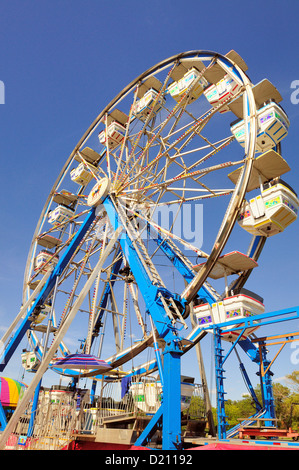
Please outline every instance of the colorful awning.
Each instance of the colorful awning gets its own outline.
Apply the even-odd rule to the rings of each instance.
[[[111,369],[111,367],[106,361],[102,360],[95,356],[87,354],[72,354],[62,358],[58,358],[56,362],[52,366],[53,369],[67,369],[77,371],[79,370],[83,373],[87,371],[94,370],[98,373],[105,372]]]
[[[0,402],[3,407],[10,408],[16,408],[19,400],[23,395],[24,391],[27,386],[19,381],[10,378],[4,377],[0,377]]]

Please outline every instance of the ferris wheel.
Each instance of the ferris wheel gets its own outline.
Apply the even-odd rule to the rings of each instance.
[[[6,364],[23,338],[27,336],[28,348],[23,351],[22,362],[27,371],[43,373],[50,367],[61,374],[74,377],[77,373],[67,361],[75,353],[102,358],[111,370],[124,374],[137,369],[142,373],[159,369],[159,355],[149,359],[153,343],[161,350],[174,338],[183,354],[193,347],[206,332],[201,326],[261,313],[264,309],[262,298],[243,289],[268,237],[284,230],[297,216],[298,200],[293,190],[278,178],[290,169],[280,152],[280,143],[288,131],[289,121],[280,104],[282,97],[267,78],[254,86],[247,74],[247,64],[234,50],[225,55],[207,51],[193,51],[176,55],[155,65],[131,82],[100,112],[64,163],[45,204],[34,233],[25,270],[22,309],[2,340],[5,346],[2,363]],[[92,363],[91,369],[80,375],[93,377],[102,371],[101,364]],[[237,335],[230,327],[223,336],[230,341]],[[253,333],[259,324],[243,332],[244,339]],[[12,333],[19,322],[18,332]]]

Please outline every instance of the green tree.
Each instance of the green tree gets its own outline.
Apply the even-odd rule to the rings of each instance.
[[[299,432],[299,371],[295,371],[291,374],[286,376],[291,382],[293,390],[286,386],[279,383],[273,383],[273,393],[275,404],[275,411],[277,420],[277,426],[282,429],[287,429],[290,427],[294,430]],[[240,420],[246,419],[255,414],[256,410],[254,403],[251,397],[247,397],[240,400],[227,400],[225,406],[225,412],[227,417],[228,429],[240,423]],[[204,403],[198,399],[191,403],[191,411],[195,411],[198,407],[202,409]],[[254,391],[260,403],[262,404],[262,395],[260,385],[257,385]],[[217,411],[214,407],[212,410],[214,418],[215,425],[217,425]]]
[[[240,419],[245,419],[253,415],[256,412],[253,402],[252,398],[244,398],[241,400],[227,400],[225,407],[226,414],[228,423],[230,428],[240,423]]]
[[[275,411],[277,420],[277,426],[281,429],[287,429],[291,426],[293,430],[299,430],[299,393],[294,393],[287,387],[279,383],[273,383],[273,393],[275,405]],[[225,409],[229,426],[229,428],[234,426],[240,422],[240,419],[245,419],[251,416],[255,413],[255,409],[253,401],[250,397],[244,399],[235,401],[227,400]],[[261,392],[261,388],[259,384],[255,389],[256,395],[261,404],[262,403]]]
[[[279,383],[273,383],[273,393],[275,404],[275,411],[278,422],[277,424],[279,428],[286,428],[289,420],[290,412],[290,404],[289,399],[291,392],[289,388]]]
[[[299,392],[299,371],[294,371],[290,374],[285,377],[290,381],[294,388],[296,392]]]

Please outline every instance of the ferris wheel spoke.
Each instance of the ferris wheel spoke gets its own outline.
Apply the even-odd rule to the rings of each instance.
[[[84,285],[79,294],[77,294],[75,302],[71,305],[74,298],[76,288],[79,282],[79,281],[76,282],[76,286],[74,286],[70,297],[64,310],[59,324],[58,331],[62,330],[65,324],[70,322],[70,318],[73,319],[77,312],[80,308],[85,298],[94,282],[98,276],[103,265],[108,256],[113,248],[113,247],[123,228],[120,226],[115,232],[111,238],[108,244],[103,251],[101,256],[97,262],[96,266],[93,269]],[[80,277],[82,276],[84,263],[82,263]],[[69,312],[66,311],[69,309]]]
[[[61,279],[60,284],[62,284],[67,278],[73,274],[75,274],[75,278],[74,283],[69,293],[68,299],[63,310],[59,323],[60,326],[66,319],[72,307],[73,302],[75,298],[77,288],[81,280],[85,273],[84,272],[88,267],[87,265],[90,259],[90,256],[97,242],[97,234],[94,234],[91,241],[89,246],[85,252],[83,257],[81,260],[77,260],[74,267],[66,270],[63,279]],[[77,254],[85,241],[90,232],[98,222],[100,217],[97,217],[92,227],[89,232],[87,232],[86,236],[81,242],[77,249],[76,254]],[[89,275],[94,271],[90,264]],[[69,265],[70,267],[73,262],[73,259],[71,259]],[[104,246],[103,241],[100,245]]]
[[[231,167],[240,164],[240,161],[234,162],[230,161],[215,165],[202,169],[191,172],[186,172],[174,177],[169,180],[164,181],[160,183],[151,184],[138,189],[131,189],[130,194],[146,193],[152,189],[151,198],[162,188],[165,190],[171,185],[180,181],[186,180],[191,177],[197,177],[197,179],[201,178],[209,173]]]
[[[210,110],[206,113],[200,118],[194,121],[187,131],[180,137],[175,141],[175,145],[182,141],[187,135],[188,137],[185,142],[181,145],[181,147],[177,149],[175,154],[170,157],[173,160],[180,156],[187,155],[196,151],[200,151],[206,147],[199,148],[196,150],[193,149],[185,152],[181,152],[190,142],[197,134],[199,136],[208,143],[207,148],[213,148],[213,150],[207,155],[211,156],[213,155],[223,148],[231,141],[235,139],[231,135],[227,139],[229,142],[226,142],[217,148],[215,143],[214,145],[201,135],[200,132],[213,116],[215,114],[215,110],[213,111]],[[205,159],[210,157],[206,156]],[[196,166],[195,164],[192,165]]]
[[[127,143],[128,138],[129,134],[130,124],[134,107],[135,107],[136,101],[138,94],[140,84],[138,84],[135,90],[134,95],[133,102],[131,106],[126,126],[125,136],[122,144],[120,149],[119,156],[117,162],[117,166],[115,174],[113,179],[116,181],[118,177],[121,167],[122,160],[124,149],[128,150]],[[125,160],[124,164],[125,166],[129,159],[129,155],[126,156],[126,162]]]
[[[172,68],[168,73],[166,77],[162,87],[155,99],[149,114],[146,119],[144,124],[137,137],[132,148],[128,158],[127,163],[119,178],[122,183],[126,182],[127,177],[125,173],[127,169],[127,166],[130,162],[137,146],[144,131],[152,116],[154,108],[161,95],[163,98],[163,95],[170,77],[172,70],[176,67],[175,63]],[[150,141],[146,146],[144,150],[139,157],[136,162],[132,165],[131,171],[133,170],[136,164],[142,157],[149,147],[154,141],[159,133],[153,136]],[[160,132],[163,130],[161,126]]]
[[[168,206],[174,204],[176,205],[183,202],[184,203],[186,202],[199,201],[207,199],[216,198],[222,196],[228,196],[232,194],[233,190],[234,189],[228,189],[226,190],[213,190],[213,194],[209,194],[200,196],[187,197],[183,196],[177,199],[169,200],[166,202],[158,203],[153,206],[155,206],[159,207],[164,206]],[[151,207],[150,204],[149,207]]]
[[[96,172],[97,170],[98,169],[94,167],[89,163],[85,159],[80,151],[77,151],[77,154],[85,167],[92,175],[95,179],[95,180],[99,181],[99,179]]]
[[[155,140],[159,138],[163,130],[176,112],[178,105],[174,107],[174,108],[163,122],[159,128],[159,130],[152,136],[139,157],[135,162],[131,168],[131,172],[130,172],[122,178],[123,177],[120,177],[121,183],[123,187],[125,187],[133,182],[132,181],[131,179],[126,185],[126,182],[129,177],[130,173],[134,170],[136,166],[144,155],[148,150],[150,146],[154,144]],[[165,155],[165,152],[163,153],[158,154],[156,158],[150,163],[146,164],[145,171],[147,170],[149,166],[155,165],[158,159]],[[134,182],[134,177],[133,180]]]
[[[157,156],[153,158],[151,162],[139,171],[138,176],[140,176],[147,171],[149,167],[153,166],[167,154],[170,153],[168,152],[185,139],[187,138],[187,142],[184,143],[181,147],[181,149],[185,147],[195,135],[196,131],[203,128],[212,117],[218,110],[217,107],[211,110],[210,110],[203,115],[190,125],[186,131],[171,144],[169,146],[165,151],[159,152]],[[121,190],[125,189],[135,181],[137,177],[132,177],[127,183],[128,175],[122,180],[122,186]],[[149,142],[151,143],[153,139]]]
[[[222,150],[228,146],[234,139],[234,137],[229,137],[226,139],[224,139],[224,141],[222,144],[215,148],[210,152],[198,160],[187,167],[187,171],[189,171],[193,169],[200,165],[207,160],[218,153],[221,149]],[[236,163],[239,164],[242,162],[240,161]],[[197,149],[200,150],[202,149]]]

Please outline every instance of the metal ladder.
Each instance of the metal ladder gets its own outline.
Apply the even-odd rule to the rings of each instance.
[[[117,209],[121,222],[125,228],[138,257],[144,268],[152,284],[167,290],[155,266],[146,249],[145,245],[142,240],[141,235],[136,224],[133,224],[134,217],[128,218],[122,205],[118,203]],[[187,325],[172,296],[166,297],[161,291],[157,293],[160,300],[167,315],[174,325],[177,320],[182,323],[185,329],[187,329]]]
[[[147,273],[150,280],[153,284],[165,287],[165,286],[154,264],[151,259],[141,238],[141,234],[136,226],[135,228],[132,222],[133,219],[127,216],[124,209],[120,203],[117,206],[118,213],[120,217],[121,222],[126,229],[126,231],[137,254],[139,259]]]

